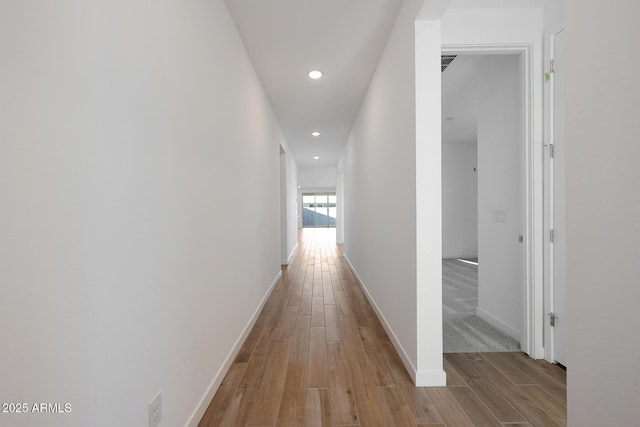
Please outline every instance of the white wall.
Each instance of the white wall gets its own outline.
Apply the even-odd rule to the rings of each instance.
[[[423,1],[405,0],[351,132],[343,159],[346,209],[345,214],[345,254],[383,319],[398,350],[413,377],[422,385],[443,385],[445,378],[442,368],[442,353],[436,342],[441,339],[441,298],[433,297],[429,302],[422,299],[417,285],[416,162],[415,48],[415,19]],[[429,348],[431,359],[418,351],[419,329],[418,313],[428,317],[424,324],[433,330],[434,335]],[[425,171],[440,183],[440,138],[433,142],[437,152],[434,168]],[[439,195],[433,203],[433,211],[439,220],[441,209]],[[434,239],[439,256],[441,251],[440,230]],[[435,76],[439,78],[439,56],[433,68],[437,70]]]
[[[639,60],[636,54],[640,31],[637,20],[640,15],[640,4],[634,1],[605,2],[590,0],[566,0],[567,132],[566,170],[567,186],[567,228],[568,356],[571,362],[568,371],[568,417],[570,426],[640,426],[640,335],[637,328],[640,323],[638,264],[640,249],[640,171],[638,167],[640,124],[640,87],[637,83]],[[603,61],[601,55],[616,59],[614,63]]]
[[[415,153],[416,185],[415,193],[416,205],[416,265],[417,337],[417,347],[418,371],[415,384],[421,386],[427,385],[436,386],[446,384],[446,375],[442,369],[442,230],[441,175],[441,147],[442,143],[441,124],[441,92],[440,88],[441,72],[441,26],[439,20],[415,21],[415,44],[414,48],[415,64],[415,83],[416,149]],[[431,92],[426,90],[431,82],[437,83],[438,89]],[[440,6],[442,2],[426,2],[427,5]]]
[[[224,3],[191,0],[146,2],[62,0],[55,2],[30,0],[2,3],[0,10],[0,237],[0,379],[0,402],[69,402],[71,414],[0,415],[4,426],[147,426],[147,403],[162,389],[163,426],[185,425],[202,399],[219,384],[226,361],[277,274],[280,260],[278,143],[283,138]]]
[[[337,181],[337,174],[336,167],[324,167],[302,166],[298,166],[298,184],[303,188],[335,188]]]
[[[522,118],[523,114],[522,101],[521,73],[518,55],[494,55],[484,58],[478,70],[479,93],[478,138],[478,252],[479,256],[478,277],[478,315],[501,329],[518,341],[521,329],[523,277],[522,264],[522,244],[518,242],[518,236],[524,234],[522,215],[522,149],[523,141]]]
[[[564,4],[565,0],[544,0],[544,19],[545,29],[554,29],[563,25],[564,19]]]
[[[478,256],[478,214],[477,159],[478,155],[476,142],[469,143],[451,143],[442,145],[442,258],[461,258]]]

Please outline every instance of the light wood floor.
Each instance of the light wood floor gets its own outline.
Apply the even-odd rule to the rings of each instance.
[[[341,247],[335,245],[335,229],[306,229],[302,232],[298,251],[277,285],[200,423],[200,427],[217,426],[442,426],[453,427],[476,426],[566,426],[566,379],[564,370],[545,362],[532,360],[522,353],[466,353],[445,355],[444,366],[447,373],[447,387],[418,388],[414,386],[394,348],[341,254]]]

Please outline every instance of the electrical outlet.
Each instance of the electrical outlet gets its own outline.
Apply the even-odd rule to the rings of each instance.
[[[156,427],[160,424],[162,417],[161,391],[160,393],[159,391],[155,398],[148,404],[149,420],[149,427]]]

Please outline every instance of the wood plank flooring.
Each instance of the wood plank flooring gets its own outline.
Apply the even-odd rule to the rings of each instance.
[[[435,427],[492,426],[566,426],[566,376],[564,370],[545,362],[532,360],[522,353],[459,353],[444,355],[444,367],[447,373],[447,387],[415,388],[397,353],[342,256],[341,247],[335,245],[335,229],[305,229],[301,231],[299,247],[290,265],[283,270],[283,278],[277,285],[201,421],[199,427],[226,426],[427,426]]]

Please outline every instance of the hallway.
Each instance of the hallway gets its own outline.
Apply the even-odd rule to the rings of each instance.
[[[217,426],[271,426],[276,425],[305,426],[419,426],[566,426],[566,374],[561,369],[545,362],[532,360],[522,353],[494,354],[470,353],[445,355],[444,366],[447,373],[447,387],[415,388],[391,342],[342,256],[342,247],[335,245],[335,229],[302,229],[300,233],[299,247],[273,292],[200,423],[200,427]]]

